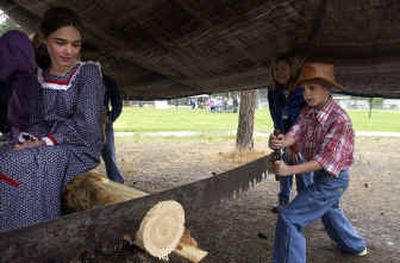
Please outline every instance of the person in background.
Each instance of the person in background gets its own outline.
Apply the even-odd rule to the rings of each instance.
[[[2,99],[1,101],[2,115],[2,126],[6,126],[2,132],[5,133],[4,139],[15,143],[19,134],[24,131],[28,127],[31,110],[33,97],[34,77],[34,71],[36,66],[34,52],[32,45],[28,37],[22,32],[16,30],[12,30],[7,32],[0,37],[0,90]]]
[[[301,113],[296,124],[285,135],[271,136],[268,144],[273,149],[292,146],[304,153],[305,163],[293,165],[289,165],[282,161],[275,161],[274,166],[275,173],[283,177],[295,174],[314,172],[314,183],[305,191],[300,192],[292,202],[280,212],[276,226],[273,257],[273,262],[278,263],[306,263],[306,240],[301,232],[303,228],[320,218],[329,236],[342,251],[359,256],[365,256],[368,252],[366,244],[362,237],[355,231],[339,206],[339,200],[349,186],[349,168],[353,162],[354,148],[354,133],[350,119],[344,110],[338,106],[329,93],[332,88],[345,89],[335,81],[333,65],[328,63],[305,63],[296,85],[304,87],[304,98],[308,105]]]
[[[66,185],[76,176],[94,168],[99,164],[102,145],[101,131],[104,96],[104,89],[100,64],[92,62],[83,62],[79,60],[83,36],[83,27],[79,18],[74,12],[66,8],[56,7],[46,11],[40,26],[40,32],[47,55],[49,63],[37,63],[46,67],[37,69],[34,86],[34,97],[29,125],[24,132],[19,134],[17,143],[10,143],[0,147],[0,232],[14,229],[57,218],[61,215],[61,196]]]
[[[7,133],[11,131],[10,130],[8,118],[7,113],[8,113],[8,109],[9,99],[11,98],[12,92],[12,87],[6,83],[2,82],[0,82],[0,131],[2,135],[0,138],[1,141],[5,141],[7,139],[5,135],[3,135]]]
[[[101,154],[106,168],[107,176],[110,180],[120,183],[124,184],[124,178],[121,173],[118,167],[116,157],[116,152],[115,148],[114,135],[113,124],[119,116],[122,110],[122,98],[117,84],[114,79],[107,75],[103,75],[103,81],[106,89],[104,102],[106,115],[105,120],[105,142]]]
[[[268,99],[270,114],[274,125],[274,129],[285,135],[295,123],[298,116],[306,104],[303,97],[303,90],[299,87],[292,88],[290,84],[292,80],[291,67],[291,62],[288,56],[281,55],[272,63],[272,76],[274,83],[268,90]],[[293,181],[293,175],[279,178],[280,190],[278,196],[278,205],[273,207],[271,211],[274,213],[278,213],[289,203]],[[303,191],[312,183],[312,176],[308,173],[295,174],[296,178],[297,193]],[[300,153],[294,153],[288,146],[285,150],[283,158],[287,162],[291,164],[302,162],[302,158]]]

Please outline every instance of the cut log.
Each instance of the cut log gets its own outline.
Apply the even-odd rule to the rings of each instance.
[[[183,207],[176,201],[164,201],[158,203],[150,209],[142,220],[139,229],[136,234],[135,244],[144,249],[151,255],[163,259],[167,259],[169,254],[176,248],[183,235],[185,228],[184,224],[185,222]]]
[[[63,204],[67,212],[74,212],[87,210],[101,206],[113,204],[139,198],[149,194],[138,189],[114,182],[99,174],[89,172],[75,177],[67,186],[63,196]]]
[[[161,201],[151,208],[142,219],[139,230],[135,233],[135,239],[132,241],[129,234],[125,236],[125,240],[133,243],[143,249],[151,255],[158,258],[167,259],[171,252],[192,262],[199,262],[209,253],[198,248],[197,242],[190,236],[189,231],[185,227],[185,217],[183,208],[178,202],[171,200],[166,201]],[[63,206],[66,211],[70,212],[81,211],[94,208],[101,206],[113,204],[139,198],[148,195],[146,192],[121,184],[113,182],[99,174],[90,172],[75,177],[72,182],[68,185],[64,194]]]
[[[6,232],[0,232],[1,261],[17,263],[36,262],[71,262],[78,260],[86,262],[115,262],[115,256],[119,256],[126,251],[116,251],[112,254],[100,254],[96,252],[108,252],[115,249],[115,238],[128,237],[133,240],[132,233],[139,229],[141,220],[145,215],[157,202],[165,200],[176,200],[191,211],[198,211],[230,198],[236,194],[246,191],[252,186],[267,178],[266,171],[270,165],[269,156],[265,156],[218,175],[161,192],[150,194],[141,198],[87,210],[63,216],[57,219]],[[135,246],[124,261],[128,262],[157,262],[149,254]],[[103,255],[107,261],[102,261]]]

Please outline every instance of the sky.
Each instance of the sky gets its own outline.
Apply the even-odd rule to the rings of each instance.
[[[0,11],[0,24],[4,23],[7,18],[6,14],[4,14],[4,13],[1,9]]]

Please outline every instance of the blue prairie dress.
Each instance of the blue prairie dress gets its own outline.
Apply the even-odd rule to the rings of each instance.
[[[61,203],[62,193],[67,183],[71,181],[73,177],[92,169],[98,165],[102,144],[101,128],[104,93],[100,65],[93,62],[80,62],[64,76],[53,76],[39,69],[37,74],[36,97],[34,103],[33,112],[28,130],[30,135],[45,141],[47,145],[34,148],[17,151],[13,149],[12,145],[5,145],[0,148],[0,232],[18,228],[59,217],[61,213]]]

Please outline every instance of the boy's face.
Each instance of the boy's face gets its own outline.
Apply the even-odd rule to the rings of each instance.
[[[303,94],[304,98],[306,102],[310,107],[319,108],[323,107],[328,99],[330,94],[330,90],[328,86],[327,85],[317,81],[308,81],[310,82],[306,82],[302,85],[304,89]]]

